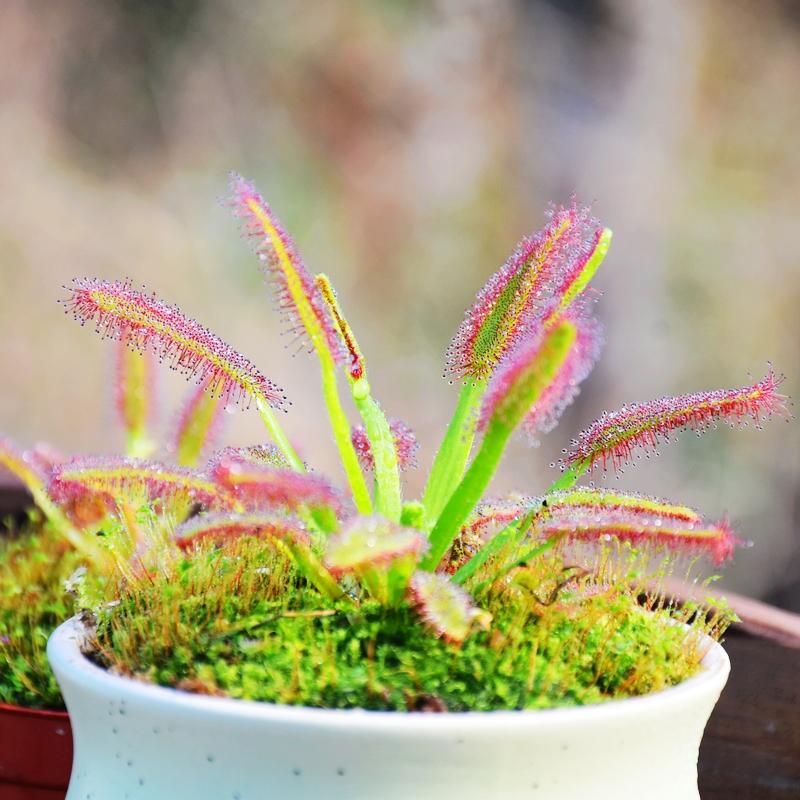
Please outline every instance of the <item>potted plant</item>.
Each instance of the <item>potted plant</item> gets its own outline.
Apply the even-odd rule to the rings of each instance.
[[[105,508],[102,540],[117,567],[102,587],[83,591],[84,614],[55,632],[47,649],[73,719],[76,755],[69,797],[238,798],[265,797],[429,798],[448,790],[462,797],[696,797],[696,757],[703,728],[728,675],[728,660],[717,641],[732,617],[723,604],[672,604],[659,588],[676,569],[695,579],[704,558],[718,565],[730,557],[738,540],[726,521],[710,522],[685,505],[577,484],[592,469],[617,469],[685,428],[701,433],[720,422],[759,421],[785,408],[773,370],[753,385],[632,404],[598,419],[565,449],[561,475],[542,495],[487,500],[486,493],[510,436],[520,429],[533,438],[552,428],[599,356],[601,335],[587,287],[605,255],[612,235],[575,204],[553,209],[543,231],[524,240],[478,295],[448,351],[448,371],[461,384],[460,397],[419,502],[403,500],[400,472],[416,450],[409,427],[386,416],[371,394],[363,354],[325,275],[312,277],[271,210],[250,184],[234,176],[232,201],[276,290],[278,306],[321,363],[323,396],[350,491],[341,493],[300,459],[277,419],[287,399],[253,364],[180,310],[125,283],[80,279],[69,290],[66,306],[78,320],[197,379],[198,448],[216,409],[239,402],[257,407],[272,440],[268,445],[219,451],[202,470],[134,459],[77,459],[54,467],[46,493],[55,503],[100,502]],[[337,372],[343,372],[362,424],[351,429],[337,390]]]

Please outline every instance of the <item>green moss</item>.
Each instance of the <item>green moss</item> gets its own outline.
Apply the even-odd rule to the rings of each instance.
[[[68,544],[47,529],[33,525],[25,531],[0,540],[0,702],[34,708],[63,709],[63,701],[46,658],[46,642],[55,627],[74,613],[72,599],[64,587],[65,581],[81,564],[81,559]]]
[[[367,599],[328,601],[302,581],[283,557],[259,544],[240,542],[233,549],[200,551],[134,587],[120,587],[122,602],[99,621],[97,644],[100,662],[121,673],[133,674],[159,684],[252,700],[330,708],[487,710],[541,708],[599,702],[606,699],[640,694],[675,684],[696,672],[701,655],[684,628],[670,623],[674,613],[667,610],[643,611],[632,591],[577,584],[544,605],[535,598],[547,596],[546,575],[558,574],[558,564],[542,562],[539,573],[527,572],[524,581],[512,581],[484,596],[482,605],[494,616],[489,630],[475,632],[459,647],[434,636],[408,605],[389,609]]]

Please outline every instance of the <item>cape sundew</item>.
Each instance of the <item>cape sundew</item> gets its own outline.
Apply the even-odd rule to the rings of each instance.
[[[531,510],[537,511],[533,524],[550,514],[561,513],[576,509],[585,512],[613,510],[625,510],[631,513],[651,517],[658,516],[665,520],[684,523],[701,523],[701,517],[696,511],[686,506],[675,504],[665,500],[641,494],[615,492],[603,489],[578,488],[566,491],[557,491],[541,497],[513,496],[506,499],[490,500],[480,504],[465,526],[464,531],[482,537],[516,520],[520,520]]]
[[[55,466],[50,477],[49,491],[55,500],[60,503],[98,495],[112,503],[121,497],[134,500],[184,499],[199,503],[209,508],[227,509],[233,505],[232,499],[201,473],[156,462],[129,458],[101,457],[76,458]]]
[[[654,512],[648,513],[631,507],[564,506],[555,508],[536,522],[536,534],[545,539],[562,538],[569,542],[579,541],[603,545],[616,541],[627,542],[635,546],[649,546],[657,549],[662,547],[680,554],[691,555],[702,553],[711,557],[715,565],[719,565],[732,556],[736,545],[739,541],[726,521],[715,523],[704,521],[684,521]]]
[[[719,421],[728,421],[732,426],[750,419],[757,423],[775,413],[785,413],[785,397],[776,391],[781,380],[770,370],[765,377],[752,385],[736,389],[701,392],[628,405],[615,412],[606,412],[574,441],[570,452],[562,463],[565,467],[581,463],[593,468],[596,463],[604,469],[610,467],[618,469],[635,455],[638,450],[654,450],[676,430],[690,429],[700,434]]]
[[[336,363],[344,363],[347,357],[335,322],[332,318],[318,287],[299,254],[293,240],[283,228],[267,203],[252,184],[234,172],[230,180],[234,214],[243,220],[243,227],[245,234],[255,239],[258,254],[275,286],[279,310],[288,318],[289,332],[301,338],[307,338],[315,349],[327,348]]]
[[[440,573],[434,573],[418,571],[412,577],[409,588],[410,598],[422,618],[435,634],[452,643],[458,644],[464,640],[476,624],[481,627],[488,627],[491,617],[488,613],[477,608],[473,604],[471,596]]]
[[[548,298],[554,281],[563,282],[563,273],[571,271],[573,263],[582,261],[587,248],[586,240],[592,237],[592,222],[587,209],[574,204],[567,208],[559,207],[552,210],[549,222],[543,230],[522,240],[508,260],[486,283],[469,309],[447,351],[447,371],[456,377],[488,378],[501,360],[514,348],[532,319]]]
[[[409,557],[415,559],[427,548],[427,542],[424,536],[416,530],[399,526],[384,519],[376,517],[356,517],[340,531],[329,538],[326,544],[324,563],[333,574],[338,575],[364,570],[381,565],[387,566],[396,560]]]
[[[231,493],[248,509],[259,509],[279,507],[294,509],[304,506],[315,508],[325,507],[337,510],[341,508],[341,499],[336,491],[326,479],[319,476],[257,464],[233,458],[219,458],[212,463],[211,473],[212,479],[225,490]]]
[[[134,290],[128,281],[105,281],[85,278],[74,280],[72,287],[66,287],[70,295],[62,304],[83,324],[93,321],[102,335],[125,340],[129,345],[142,351],[149,350],[176,370],[200,383],[206,383],[210,391],[221,394],[230,403],[259,398],[274,408],[286,408],[286,397],[280,388],[261,374],[251,362],[198,322],[184,315],[178,307],[162,301],[154,295]]]
[[[174,543],[182,549],[187,549],[197,543],[207,541],[220,543],[244,537],[252,537],[273,538],[290,543],[307,542],[308,537],[300,522],[284,515],[252,514],[235,515],[227,514],[210,514],[196,517],[180,526],[175,534]]]

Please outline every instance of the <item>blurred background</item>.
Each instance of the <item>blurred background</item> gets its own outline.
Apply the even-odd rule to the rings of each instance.
[[[120,447],[109,379],[113,347],[65,318],[57,301],[72,276],[128,277],[159,292],[242,351],[289,392],[294,404],[285,424],[307,459],[339,474],[320,401],[316,365],[303,354],[292,357],[252,254],[223,205],[229,169],[254,179],[293,234],[310,268],[330,273],[368,359],[372,386],[388,411],[409,421],[422,443],[419,468],[406,478],[411,493],[419,491],[456,397],[442,376],[443,352],[475,293],[524,234],[540,227],[548,201],[567,201],[575,191],[615,233],[614,246],[595,285],[605,293],[598,310],[608,330],[604,358],[561,424],[537,450],[517,442],[493,488],[537,493],[548,484],[561,447],[604,409],[669,393],[744,384],[774,363],[789,395],[800,396],[800,102],[800,5],[792,0],[674,0],[498,0],[257,2],[252,0],[71,0],[3,0],[0,18],[0,429],[26,446],[45,440],[64,451],[111,452]],[[728,515],[754,548],[740,551],[722,584],[800,611],[800,445],[797,422],[774,422],[763,432],[722,430],[666,448],[662,458],[627,471],[620,485],[693,503],[712,516]],[[239,445],[264,439],[255,411],[228,416],[224,440]],[[163,424],[167,426],[188,386],[167,370],[159,388]]]

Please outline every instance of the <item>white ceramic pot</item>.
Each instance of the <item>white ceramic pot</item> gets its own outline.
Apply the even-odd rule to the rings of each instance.
[[[74,735],[74,762],[68,800],[380,800],[589,800],[697,800],[697,753],[704,728],[731,668],[725,650],[711,643],[700,674],[675,687],[646,696],[584,707],[525,712],[457,713],[435,714],[326,710],[282,706],[195,695],[114,676],[92,664],[81,654],[82,627],[74,620],[61,625],[49,641],[48,654],[70,712]]]

